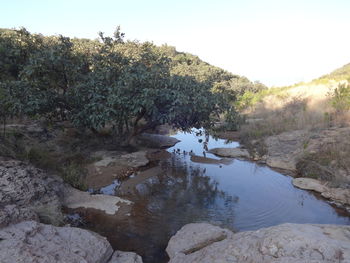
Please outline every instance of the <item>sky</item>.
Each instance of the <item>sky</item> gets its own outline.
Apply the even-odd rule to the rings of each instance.
[[[52,35],[60,34],[71,37],[96,38],[99,31],[111,35],[118,24],[128,40],[151,41],[158,45],[165,44],[175,46],[177,50],[192,53],[209,63],[239,75],[243,75],[254,81],[258,80],[269,86],[289,85],[302,81],[309,81],[350,62],[350,0],[177,0],[173,1],[165,0],[46,0],[0,0],[0,28],[15,28],[24,27],[31,32]]]

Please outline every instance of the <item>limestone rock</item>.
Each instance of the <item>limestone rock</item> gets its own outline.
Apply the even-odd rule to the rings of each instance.
[[[189,254],[209,245],[227,238],[227,236],[232,235],[232,232],[210,224],[206,223],[191,223],[193,224],[188,224],[181,228],[170,240],[166,249],[166,251],[172,259],[177,253]]]
[[[301,188],[299,189],[312,190],[321,193],[327,191],[327,187],[318,180],[310,178],[295,178],[292,180],[292,184],[296,187]]]
[[[7,263],[19,262],[32,263],[45,263],[49,262],[64,263],[68,262],[73,263],[91,262],[92,263],[105,263],[111,256],[113,252],[112,248],[107,239],[95,233],[83,229],[68,227],[56,227],[39,223],[34,221],[25,221],[18,224],[9,226],[0,230],[0,263]]]
[[[116,214],[119,209],[122,205],[129,205],[133,202],[115,196],[105,195],[100,194],[92,195],[90,193],[81,191],[67,185],[64,190],[64,194],[63,205],[69,208],[75,209],[76,208],[91,208],[101,210],[108,214],[112,215]]]
[[[13,160],[0,161],[0,204],[5,204],[28,205],[35,202],[46,203],[58,201],[58,193],[60,190],[61,184],[55,179],[57,178],[50,177],[41,170],[33,167],[22,162]]]
[[[28,208],[23,207],[19,207],[15,205],[7,205],[0,209],[0,228],[12,224],[18,223],[22,221],[30,220],[39,221],[39,218],[37,214],[32,210]]]
[[[62,191],[62,181],[58,178],[49,176],[43,171],[23,162],[12,160],[0,160],[0,225],[4,226],[10,222],[14,223],[22,220],[26,220],[30,219],[34,220],[38,218],[37,213],[40,217],[40,208],[48,206],[51,214],[61,215],[60,194]]]
[[[146,156],[146,151],[141,151],[125,154],[119,152],[113,151],[101,151],[96,153],[93,155],[102,159],[94,163],[94,164],[98,169],[103,167],[114,166],[126,166],[136,168],[141,167],[146,165],[150,162],[149,161]]]
[[[114,180],[124,178],[133,173],[133,171],[137,168],[147,165],[149,162],[146,151],[141,151],[130,153],[121,152],[115,151],[99,151],[92,154],[92,156],[99,159],[99,160],[87,166],[88,173],[85,179],[85,181],[89,188],[99,189],[108,185],[112,184]]]
[[[224,240],[212,243],[196,251],[184,253],[187,250],[180,244],[188,242],[180,236],[182,235],[186,238],[180,230],[172,239],[172,243],[169,247],[174,247],[178,246],[182,248],[178,253],[169,253],[170,259],[169,263],[212,263],[216,262],[225,263],[257,262],[262,263],[287,263],[296,262],[300,263],[339,262],[350,262],[350,226],[328,225],[293,224],[284,224],[276,226],[262,229],[255,231],[240,232],[235,234],[228,235]],[[195,239],[198,234],[195,230],[196,228],[195,224],[191,224],[192,226],[184,228],[190,233],[192,232],[194,236],[188,238]]]
[[[141,263],[143,262],[141,257],[135,253],[133,252],[128,252],[118,251],[118,250],[114,252],[112,257],[108,263]]]
[[[304,151],[303,145],[307,135],[307,131],[301,130],[296,130],[298,131],[285,132],[275,136],[270,136],[265,139],[265,143],[267,150],[267,154],[266,163],[271,167],[295,171],[296,169],[297,159],[303,155]]]
[[[210,149],[209,152],[222,157],[238,158],[242,157],[243,158],[250,158],[250,154],[249,153],[246,149],[240,148],[212,148],[214,149]]]
[[[346,189],[329,187],[328,188],[327,183],[314,179],[310,178],[294,178],[292,182],[294,186],[295,186],[299,188],[307,190],[312,190],[322,194],[322,196],[335,202],[338,204],[344,205],[346,206],[350,206],[350,189]]]
[[[136,140],[138,145],[140,145],[153,148],[166,148],[174,146],[175,144],[179,142],[179,140],[175,138],[169,136],[157,134],[142,133],[144,134],[139,135]]]

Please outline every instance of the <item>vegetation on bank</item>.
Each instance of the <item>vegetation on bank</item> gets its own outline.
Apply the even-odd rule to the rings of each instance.
[[[275,136],[287,131],[292,141],[294,135],[293,131],[302,130],[305,134],[302,148],[298,149],[302,154],[297,161],[297,171],[299,175],[328,181],[332,185],[338,187],[349,187],[349,179],[350,163],[348,157],[350,153],[349,136],[342,134],[343,128],[350,127],[350,63],[341,68],[329,74],[308,83],[301,83],[286,87],[277,87],[252,93],[248,92],[237,98],[236,106],[246,117],[246,122],[240,126],[240,140],[250,151],[254,155],[262,157],[268,155],[266,137]],[[314,141],[313,148],[308,147],[309,138],[318,138],[318,143]],[[281,148],[289,146],[281,144]]]
[[[96,133],[106,126],[113,128],[113,132],[121,137],[133,136],[145,130],[161,124],[169,124],[176,128],[187,129],[194,127],[207,127],[224,114],[235,113],[234,102],[238,96],[248,90],[254,93],[266,87],[260,83],[253,83],[243,77],[228,72],[204,62],[194,55],[179,52],[173,47],[165,45],[157,46],[149,42],[126,41],[118,26],[113,37],[106,37],[103,33],[99,33],[99,39],[95,40],[70,38],[62,36],[46,36],[29,33],[26,29],[14,30],[0,29],[0,97],[1,101],[0,116],[4,124],[8,118],[28,116],[36,119],[43,118],[49,122],[69,121],[81,129],[90,129]]]

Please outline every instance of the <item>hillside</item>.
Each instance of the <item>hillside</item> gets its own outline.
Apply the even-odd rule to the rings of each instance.
[[[321,77],[318,79],[327,79],[332,80],[330,79],[337,80],[346,80],[350,79],[350,63],[347,64],[333,71],[332,72]]]
[[[328,74],[308,83],[301,83],[291,86],[268,89],[255,94],[247,93],[240,98],[237,103],[247,121],[240,127],[240,137],[242,142],[256,158],[272,167],[288,170],[299,176],[321,180],[319,184],[333,187],[350,188],[350,137],[350,86],[347,81],[350,73],[350,63]],[[343,203],[350,203],[346,196],[339,197],[347,191],[334,188],[325,190],[320,191],[325,191],[337,193],[338,197],[328,197],[336,202]],[[297,186],[315,190],[310,186],[302,186]]]

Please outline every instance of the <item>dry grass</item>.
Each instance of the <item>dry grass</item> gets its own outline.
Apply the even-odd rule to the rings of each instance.
[[[240,138],[244,145],[253,153],[256,151],[259,156],[266,154],[266,147],[264,143],[264,139],[269,136],[277,135],[283,132],[298,130],[304,130],[309,131],[310,136],[316,134],[320,131],[334,127],[346,127],[350,126],[350,111],[344,111],[340,112],[333,108],[330,102],[330,95],[334,86],[320,85],[312,86],[296,86],[277,94],[271,94],[245,112],[248,121],[240,128]],[[300,162],[300,167],[305,170],[304,175],[308,173],[308,176],[313,177],[317,174],[319,178],[328,180],[335,175],[328,168],[333,167],[337,173],[341,172],[350,174],[350,147],[346,140],[350,141],[350,136],[339,137],[335,143],[323,146],[316,154],[305,156],[304,161],[307,161],[309,167],[307,167]],[[303,147],[307,149],[307,142]]]
[[[350,112],[337,112],[332,106],[330,102],[330,95],[335,86],[333,83],[332,85],[295,86],[276,94],[272,94],[262,99],[261,101],[245,112],[248,121],[241,129],[241,133],[243,137],[247,136],[254,139],[258,139],[264,137],[281,133],[286,131],[299,130],[311,130],[317,128],[325,128],[333,126],[350,126]]]
[[[300,175],[304,177],[309,177],[323,180],[331,182],[330,186],[337,187],[350,188],[350,132],[344,132],[333,136],[329,142],[323,143],[320,144],[316,152],[314,151],[311,153],[306,152],[302,158],[299,161],[297,165],[297,169]]]

